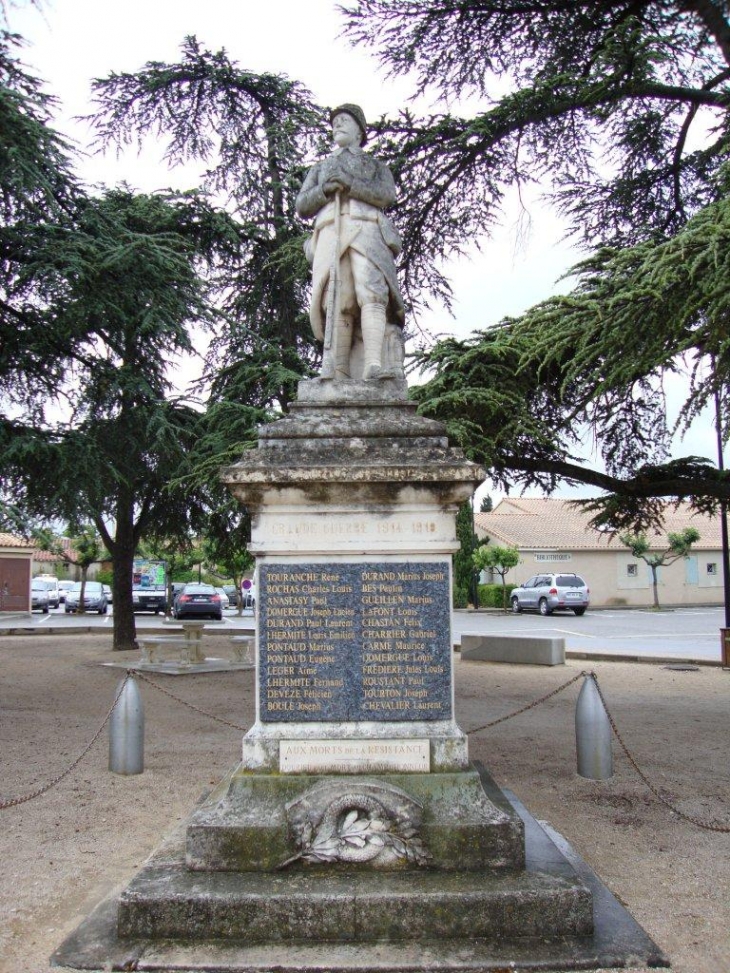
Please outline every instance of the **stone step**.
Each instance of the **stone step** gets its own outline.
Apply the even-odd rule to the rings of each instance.
[[[328,872],[321,868],[275,874],[193,872],[185,868],[181,854],[151,861],[124,891],[119,901],[118,932],[120,938],[155,940],[181,938],[187,941],[244,941],[248,943],[333,943],[422,942],[466,938],[502,940],[590,935],[593,926],[592,894],[577,878],[573,880],[533,872],[442,873],[425,870],[396,873]]]

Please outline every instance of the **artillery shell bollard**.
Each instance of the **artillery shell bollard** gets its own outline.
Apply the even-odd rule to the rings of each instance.
[[[576,704],[575,719],[577,759],[577,773],[582,777],[595,780],[605,780],[613,776],[613,766],[611,740],[611,726],[593,675],[586,675]]]
[[[130,675],[125,684],[120,683],[117,688],[117,694],[121,691],[117,704],[112,713],[109,726],[109,771],[123,775],[142,774],[144,767],[144,711],[142,698],[136,681]]]

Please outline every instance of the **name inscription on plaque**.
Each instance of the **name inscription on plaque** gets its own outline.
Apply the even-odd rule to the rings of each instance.
[[[451,671],[449,562],[267,564],[259,568],[259,614],[260,714],[263,721],[397,721],[438,720],[451,718]]]
[[[281,773],[359,773],[363,771],[376,772],[413,772],[428,773],[430,769],[430,745],[428,739],[371,739],[367,740],[323,740],[281,741],[279,756]]]

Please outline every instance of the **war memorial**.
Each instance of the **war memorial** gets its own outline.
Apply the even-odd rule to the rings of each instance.
[[[314,222],[307,250],[313,270],[311,325],[324,346],[321,375],[302,381],[289,414],[260,430],[258,445],[222,474],[225,484],[250,513],[258,586],[256,722],[244,737],[240,763],[193,811],[184,829],[169,837],[121,894],[103,903],[55,953],[53,963],[75,969],[253,971],[404,971],[590,970],[635,965],[667,965],[652,942],[559,836],[542,827],[480,767],[470,764],[467,738],[455,720],[451,612],[451,557],[456,548],[455,513],[485,474],[449,444],[441,424],[417,415],[407,396],[402,332],[404,307],[394,272],[399,236],[385,214],[396,193],[389,169],[362,149],[367,127],[359,106],[343,105],[332,113],[334,152],[311,169],[298,196],[299,213]]]

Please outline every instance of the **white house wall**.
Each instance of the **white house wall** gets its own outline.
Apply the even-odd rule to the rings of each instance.
[[[520,564],[508,573],[506,581],[512,584],[522,583],[536,574],[562,571],[582,575],[590,589],[592,605],[596,607],[651,606],[653,602],[651,570],[646,563],[633,557],[628,549],[554,551],[522,549]],[[659,569],[659,602],[664,606],[719,605],[723,604],[723,587],[721,554],[720,550],[704,550],[700,548],[688,559],[681,559]],[[504,547],[505,540],[490,536],[490,543]]]

